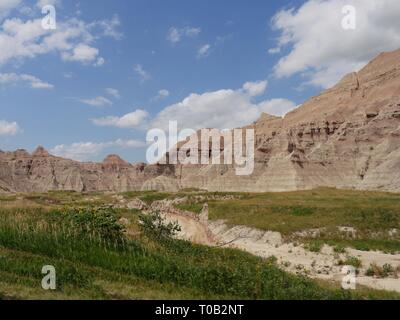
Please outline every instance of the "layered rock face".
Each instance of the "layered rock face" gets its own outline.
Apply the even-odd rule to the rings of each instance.
[[[283,191],[309,189],[322,186],[374,190],[400,191],[400,50],[394,52],[381,54],[359,72],[347,75],[334,87],[313,98],[282,118],[275,117],[265,114],[254,124],[248,127],[255,129],[256,139],[255,171],[250,177],[237,177],[233,168],[225,166],[206,166],[199,169],[186,167],[180,168],[181,185],[185,187],[198,187],[210,190],[243,191]]]
[[[83,163],[57,157],[48,154],[43,148],[39,147],[36,151],[30,154],[24,150],[18,150],[14,152],[0,152],[0,191],[15,192],[45,192],[53,190],[64,190],[81,192],[102,191],[116,191],[121,192],[135,190],[140,190],[145,181],[158,176],[170,176],[174,177],[174,167],[170,166],[148,166],[144,164],[137,164],[133,165],[124,161],[119,157],[115,155],[108,156],[102,163]]]
[[[246,128],[255,129],[255,169],[251,176],[237,176],[234,165],[132,165],[123,161],[117,156],[110,156],[101,163],[81,163],[52,156],[42,148],[38,148],[32,155],[22,150],[14,152],[0,152],[0,191],[23,192],[57,190],[94,191],[158,190],[175,191],[181,188],[196,188],[214,191],[238,191],[255,192],[300,190],[318,187],[330,187],[372,190],[400,191],[400,50],[381,54],[359,72],[347,75],[334,87],[311,99],[295,110],[281,118],[263,114],[259,120]]]

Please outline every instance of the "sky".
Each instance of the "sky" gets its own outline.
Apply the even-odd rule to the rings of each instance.
[[[167,129],[169,121],[177,121],[180,129],[220,128],[225,129],[243,126],[257,120],[262,112],[282,116],[322,90],[330,87],[347,73],[357,71],[379,53],[400,48],[400,0],[294,0],[290,1],[240,0],[83,0],[0,0],[0,150],[25,149],[32,152],[39,144],[56,155],[82,161],[100,161],[108,154],[116,153],[129,162],[146,161],[146,133],[153,128]],[[49,29],[48,11],[42,13],[42,8],[50,4],[55,10],[55,29]]]

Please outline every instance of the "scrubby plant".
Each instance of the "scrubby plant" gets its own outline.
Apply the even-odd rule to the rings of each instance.
[[[323,242],[319,241],[312,241],[306,246],[309,251],[317,253],[320,252],[323,246]]]
[[[114,209],[107,207],[88,207],[84,208],[77,208],[67,209],[63,211],[63,218],[71,223],[72,229],[81,234],[100,238],[102,240],[114,243],[123,243],[125,239],[125,235],[124,234],[125,230],[124,226],[118,223],[118,217]]]
[[[362,263],[360,259],[356,257],[352,256],[348,256],[343,262],[343,260],[339,260],[338,264],[341,265],[348,266],[352,266],[356,268],[360,268],[362,267]]]
[[[394,268],[389,264],[385,264],[381,267],[376,264],[377,263],[371,263],[365,274],[368,276],[373,276],[381,278],[385,278],[388,277],[395,272]]]
[[[383,272],[385,277],[386,275],[386,277],[394,273],[394,267],[393,269],[392,265],[388,264],[384,264],[383,267]]]
[[[266,260],[267,263],[269,264],[276,265],[276,264],[278,260],[276,256],[272,255],[273,256],[268,257]]]
[[[169,241],[181,231],[181,228],[178,222],[167,222],[164,216],[158,211],[155,211],[148,214],[139,214],[139,225],[142,232],[147,236],[157,241],[162,242]]]
[[[335,253],[346,253],[346,250],[344,246],[340,245],[336,245],[333,249]]]

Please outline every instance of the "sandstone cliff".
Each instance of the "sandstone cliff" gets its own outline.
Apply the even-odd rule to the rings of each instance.
[[[315,188],[320,186],[372,190],[383,190],[400,192],[400,50],[381,54],[359,72],[347,75],[334,87],[311,99],[295,110],[281,118],[263,114],[260,119],[248,127],[256,130],[256,161],[254,173],[250,176],[236,176],[234,167],[229,165],[182,165],[170,166],[137,164],[133,165],[125,162],[117,156],[109,156],[101,163],[81,163],[52,156],[40,147],[32,154],[22,150],[11,152],[0,152],[0,191],[23,192],[57,190],[94,191],[161,190],[175,191],[181,188],[198,188],[213,191],[250,191],[254,192],[295,190]]]

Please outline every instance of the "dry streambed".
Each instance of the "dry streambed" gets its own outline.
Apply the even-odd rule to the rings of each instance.
[[[284,241],[279,232],[262,231],[244,226],[229,227],[222,221],[208,221],[208,206],[204,207],[200,215],[176,209],[175,205],[181,203],[181,199],[156,201],[150,207],[137,199],[126,204],[128,208],[144,210],[157,210],[165,216],[167,221],[178,221],[182,229],[178,237],[196,243],[206,245],[237,248],[258,256],[266,258],[275,257],[279,266],[288,272],[305,275],[312,278],[337,282],[341,282],[344,276],[343,272],[343,265],[350,257],[360,263],[356,280],[357,284],[377,289],[388,290],[400,292],[400,281],[395,272],[387,277],[381,278],[365,275],[372,264],[382,269],[384,265],[389,266],[394,270],[400,270],[400,254],[386,254],[381,252],[361,251],[350,248],[346,248],[343,253],[336,253],[332,247],[325,245],[320,252],[311,252],[302,245]]]

